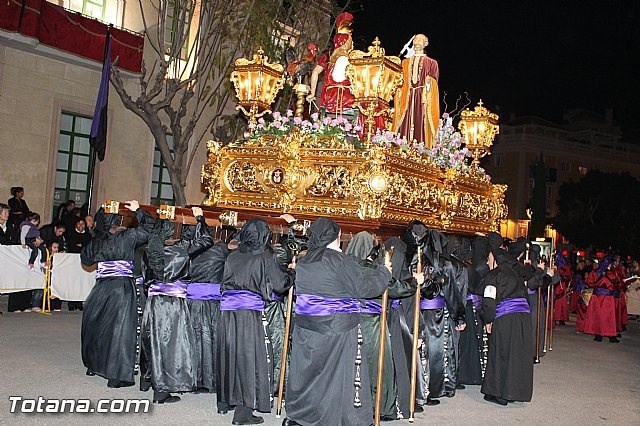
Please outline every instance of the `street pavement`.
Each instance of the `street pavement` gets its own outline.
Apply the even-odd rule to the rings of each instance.
[[[640,323],[632,321],[619,344],[593,342],[591,336],[575,334],[573,321],[556,329],[553,347],[536,367],[533,401],[529,403],[516,403],[501,407],[484,401],[478,386],[469,386],[451,398],[442,398],[439,407],[425,407],[425,412],[416,415],[415,425],[514,425],[601,425],[640,425]],[[80,353],[81,312],[55,312],[50,315],[34,313],[6,313],[7,296],[0,296],[0,309],[5,314],[0,316],[0,424],[56,425],[163,424],[178,425],[200,423],[215,425],[231,425],[232,412],[224,416],[216,414],[215,395],[185,394],[178,404],[152,405],[150,412],[121,414],[52,414],[48,413],[10,414],[10,395],[33,399],[43,398],[125,399],[141,398],[150,399],[153,394],[140,392],[137,387],[108,389],[103,378],[86,376]],[[275,410],[270,414],[263,414],[267,426],[280,425],[282,420],[275,417]],[[400,426],[409,422],[404,420],[384,424]]]

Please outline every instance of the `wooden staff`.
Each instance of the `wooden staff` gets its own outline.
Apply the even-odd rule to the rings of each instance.
[[[50,314],[51,283],[51,278],[52,270],[51,272],[53,253],[46,248],[46,261],[47,267],[45,271],[45,283],[44,287],[43,292],[42,304],[40,314]]]
[[[381,412],[382,389],[383,383],[384,363],[386,336],[387,307],[388,299],[388,288],[386,288],[382,296],[382,310],[380,318],[380,344],[378,358],[377,378],[376,385],[375,413],[374,422],[376,426],[380,426]]]
[[[281,367],[279,380],[278,395],[276,411],[276,419],[281,417],[283,398],[283,393],[286,369],[288,352],[290,328],[291,321],[294,286],[291,286],[288,292],[286,312],[285,329],[281,362]],[[297,261],[296,256],[293,256],[292,263],[295,269],[296,261]]]
[[[417,381],[417,364],[418,342],[419,327],[420,305],[420,299],[421,283],[418,282],[415,297],[414,320],[413,325],[412,360],[410,388],[410,415],[408,419],[410,423],[414,423],[415,403],[415,397]],[[418,257],[417,272],[422,274],[422,251],[420,247],[418,247]]]
[[[384,369],[384,362],[387,328],[386,330],[387,320],[388,288],[383,292],[381,304],[382,309],[380,319],[380,333],[379,338],[380,344],[379,348],[377,373],[375,406],[374,417],[374,422],[375,426],[379,426],[381,417],[381,405]],[[393,247],[391,247],[389,252],[385,252],[385,265],[390,264],[393,251]]]

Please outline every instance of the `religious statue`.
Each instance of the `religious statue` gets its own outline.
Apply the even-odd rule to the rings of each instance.
[[[437,61],[427,56],[424,50],[428,44],[428,38],[422,34],[417,34],[413,40],[413,56],[410,52],[402,62],[404,81],[403,86],[397,90],[394,100],[394,108],[393,131],[398,133],[409,141],[423,142],[428,149],[433,146],[440,119],[439,93],[438,88],[439,70]]]
[[[327,61],[326,56],[320,59],[318,64],[313,71],[311,77],[311,90],[306,99],[310,101],[314,100],[317,87],[318,77],[323,71],[325,75],[320,98],[320,106],[325,108],[328,112],[333,113],[340,114],[345,110],[353,107],[354,97],[350,91],[350,82],[346,75],[346,69],[349,64],[348,55],[353,48],[353,43],[351,35],[351,24],[353,20],[353,16],[348,12],[344,12],[337,16],[336,21],[337,33],[334,37],[334,49]]]

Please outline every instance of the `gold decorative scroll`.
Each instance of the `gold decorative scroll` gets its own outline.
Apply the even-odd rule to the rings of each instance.
[[[325,216],[356,221],[374,221],[391,226],[404,225],[412,219],[419,219],[429,226],[443,231],[470,234],[478,232],[486,233],[498,229],[501,220],[507,219],[507,208],[504,202],[506,186],[493,184],[483,175],[476,173],[465,174],[453,169],[444,171],[416,152],[375,146],[365,149],[357,149],[342,141],[314,137],[294,131],[283,137],[265,136],[236,145],[222,146],[216,142],[208,142],[208,159],[202,170],[202,182],[208,194],[206,204],[224,210],[246,210],[270,213],[287,213],[314,216]]]

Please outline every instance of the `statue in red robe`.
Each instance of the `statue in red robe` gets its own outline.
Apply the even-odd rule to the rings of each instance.
[[[329,113],[340,114],[345,110],[353,107],[354,97],[350,90],[350,81],[346,76],[346,69],[349,64],[348,57],[349,52],[353,49],[353,44],[350,26],[353,20],[353,16],[347,12],[342,12],[336,19],[337,34],[334,37],[334,49],[327,61],[326,55],[320,59],[318,64],[312,73],[311,80],[311,88],[310,95],[307,96],[307,101],[312,101],[315,97],[319,74],[324,73],[324,79],[320,97],[320,106],[325,108]]]

